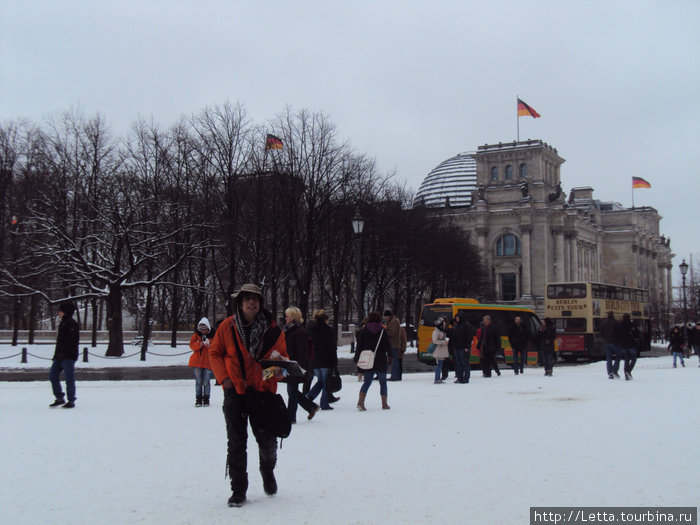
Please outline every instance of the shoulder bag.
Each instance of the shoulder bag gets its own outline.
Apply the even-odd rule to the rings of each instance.
[[[357,367],[364,370],[370,370],[374,367],[374,363],[377,350],[383,334],[384,330],[381,331],[381,332],[374,350],[362,350],[360,353],[357,364]]]

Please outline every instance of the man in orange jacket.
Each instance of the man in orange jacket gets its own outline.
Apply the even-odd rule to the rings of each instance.
[[[224,410],[228,441],[228,470],[231,480],[232,494],[228,501],[229,506],[240,506],[245,502],[248,485],[247,464],[247,426],[248,416],[246,412],[245,395],[247,386],[259,391],[277,392],[277,383],[281,376],[275,376],[264,380],[259,359],[287,359],[284,333],[272,318],[272,314],[263,308],[264,297],[259,287],[252,284],[245,284],[232,298],[235,305],[235,314],[221,322],[211,343],[209,351],[211,367],[217,380],[224,388]],[[277,492],[277,484],[273,473],[277,458],[277,437],[259,432],[256,428],[251,427],[259,447],[259,463],[265,494],[272,495]]]

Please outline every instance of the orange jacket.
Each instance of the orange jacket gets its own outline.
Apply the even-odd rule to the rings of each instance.
[[[223,384],[224,379],[230,378],[238,394],[245,394],[246,386],[252,386],[254,390],[276,392],[279,378],[273,377],[267,380],[262,379],[262,366],[251,356],[235,326],[234,315],[220,322],[210,346],[209,353],[211,367],[218,383]],[[269,316],[268,321],[268,327],[262,337],[263,342],[262,359],[268,359],[271,353],[276,350],[281,355],[288,358],[284,333]],[[243,356],[246,377],[246,381],[242,377],[239,359],[233,337],[234,330]]]
[[[209,355],[206,345],[202,341],[202,337],[199,333],[195,332],[191,338],[189,346],[193,353],[190,358],[188,363],[189,367],[196,367],[209,369],[211,370]]]

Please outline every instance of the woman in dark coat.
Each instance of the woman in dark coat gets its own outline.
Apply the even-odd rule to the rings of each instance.
[[[553,367],[556,359],[555,350],[555,345],[556,331],[552,319],[547,317],[538,329],[538,337],[542,356],[542,360],[545,370],[545,376],[553,376]]]
[[[328,315],[322,310],[317,310],[314,314],[314,321],[310,322],[308,326],[312,341],[314,354],[311,363],[314,375],[317,381],[307,394],[308,398],[312,400],[321,393],[320,406],[322,410],[331,410],[334,408],[330,406],[330,395],[326,387],[327,378],[330,373],[337,365],[337,345],[334,331],[328,324]]]
[[[373,350],[377,347],[373,369],[363,370],[364,382],[360,390],[357,406],[358,410],[362,411],[366,410],[364,403],[367,393],[373,381],[374,375],[377,375],[380,385],[380,394],[382,402],[382,409],[391,409],[387,402],[388,394],[387,380],[386,378],[387,372],[388,356],[391,355],[392,350],[388,335],[386,334],[381,322],[381,313],[377,311],[370,313],[365,321],[364,328],[358,333],[357,340],[357,350],[354,356],[354,360],[357,364],[361,351],[366,350]]]
[[[286,323],[284,329],[285,333],[286,347],[290,359],[297,361],[302,368],[306,371],[306,375],[311,375],[311,371],[309,351],[309,337],[302,325],[303,319],[301,311],[296,307],[290,307],[285,310],[285,319]],[[297,378],[287,377],[288,409],[292,422],[296,424],[296,417],[297,405],[301,405],[304,410],[308,413],[307,419],[311,420],[319,409],[318,405],[299,392],[299,382],[303,382],[305,378]]]

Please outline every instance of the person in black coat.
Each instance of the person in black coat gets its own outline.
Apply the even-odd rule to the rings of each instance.
[[[49,407],[55,407],[63,405],[63,408],[74,408],[76,398],[75,373],[75,366],[79,353],[79,325],[72,317],[76,309],[74,303],[70,302],[60,303],[58,315],[61,319],[59,324],[56,345],[52,364],[49,375],[55,400]],[[60,371],[64,373],[68,398],[68,402],[66,403],[60,380]]]
[[[672,352],[673,356],[673,367],[676,368],[677,357],[681,358],[680,359],[681,367],[685,367],[684,360],[684,339],[683,334],[681,330],[677,325],[672,330],[669,336],[669,341],[668,350]]]
[[[478,340],[477,347],[481,352],[482,373],[484,377],[491,377],[491,370],[493,369],[499,377],[501,374],[495,357],[501,348],[501,341],[500,336],[497,332],[495,325],[493,324],[489,315],[485,315],[480,326],[480,335]]]
[[[621,350],[624,361],[624,371],[626,380],[632,380],[631,372],[637,357],[637,346],[639,346],[639,334],[637,329],[632,321],[629,313],[624,313],[621,322],[617,324],[618,330],[617,340]]]
[[[470,362],[472,341],[475,334],[475,329],[466,319],[463,314],[458,312],[454,317],[454,325],[449,333],[450,343],[453,349],[456,378],[455,382],[464,384],[469,383],[470,377],[471,366]]]
[[[355,363],[357,363],[361,352],[365,350],[376,350],[373,368],[363,370],[364,382],[360,389],[357,407],[361,412],[366,410],[364,402],[368,391],[376,374],[380,384],[380,394],[382,402],[382,409],[391,409],[387,402],[388,395],[387,378],[388,357],[393,351],[388,337],[381,323],[381,313],[376,311],[370,313],[365,321],[364,326],[357,335],[357,350],[354,356]]]
[[[330,395],[326,387],[327,378],[330,373],[337,365],[337,345],[334,331],[328,324],[328,315],[322,310],[317,310],[314,314],[314,321],[309,323],[308,328],[312,341],[314,354],[311,363],[314,375],[317,380],[306,396],[313,401],[321,392],[320,406],[322,410],[331,410],[334,408],[330,406]]]
[[[553,319],[546,317],[538,330],[538,336],[540,348],[542,356],[542,360],[545,370],[545,376],[553,376],[553,367],[556,360],[555,347],[556,329],[552,320]]]
[[[522,322],[522,318],[519,316],[515,316],[514,323],[511,327],[508,336],[513,355],[513,368],[516,376],[519,373],[524,373],[524,369],[527,359],[527,348],[529,336],[527,329]]]
[[[307,419],[311,420],[321,407],[299,392],[299,383],[312,376],[311,367],[311,359],[309,355],[309,344],[310,338],[302,325],[304,321],[300,310],[296,307],[290,307],[285,310],[285,319],[286,323],[284,327],[286,346],[287,352],[291,360],[295,360],[306,372],[304,378],[287,377],[288,409],[292,422],[296,423],[297,406],[301,405],[308,414]]]

